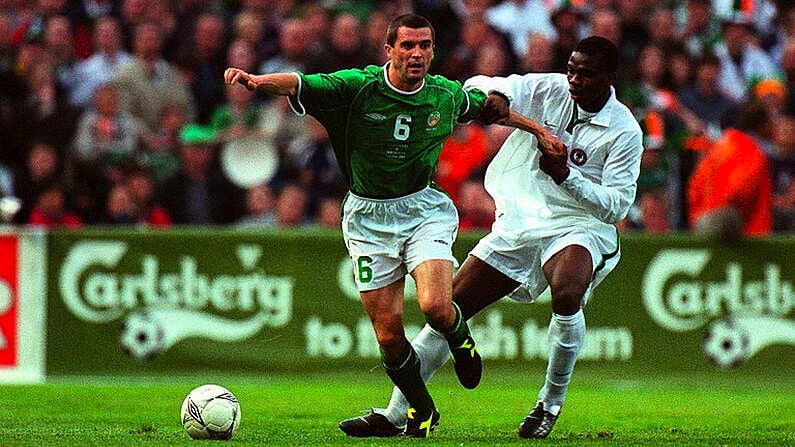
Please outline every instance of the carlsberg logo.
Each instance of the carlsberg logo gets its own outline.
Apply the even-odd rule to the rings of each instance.
[[[258,324],[277,327],[285,326],[292,316],[293,278],[269,276],[257,271],[243,272],[237,275],[219,274],[211,275],[200,272],[197,261],[194,257],[186,255],[179,258],[178,272],[161,272],[159,257],[147,254],[140,257],[140,271],[132,273],[122,273],[115,271],[128,249],[127,243],[119,241],[85,241],[77,243],[70,249],[62,266],[59,277],[60,292],[65,304],[75,316],[87,322],[98,323],[110,322],[137,308],[176,309],[215,314],[233,312],[257,315]],[[260,247],[242,245],[237,247],[238,258],[246,270],[252,270],[259,258]]]
[[[750,280],[744,279],[742,264],[728,261],[725,268],[725,280],[714,282],[699,281],[699,276],[712,257],[709,249],[669,249],[660,251],[651,261],[642,279],[642,296],[644,304],[651,318],[661,326],[673,331],[689,331],[703,326],[712,319],[723,314],[739,316],[760,315],[786,317],[795,307],[795,293],[792,282],[782,280],[780,266],[773,264],[764,265],[764,279]]]

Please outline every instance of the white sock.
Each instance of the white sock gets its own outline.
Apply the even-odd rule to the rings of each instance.
[[[583,312],[581,308],[576,314],[569,316],[565,316],[554,314],[550,322],[548,334],[549,344],[549,357],[546,375],[545,383],[538,396],[538,400],[542,401],[546,410],[557,414],[563,404],[578,353],[583,343],[586,328]]]
[[[415,338],[411,342],[421,362],[421,368],[420,373],[424,382],[427,383],[436,371],[444,365],[451,356],[450,349],[443,335],[426,324]],[[402,392],[395,386],[387,409],[377,409],[377,412],[383,414],[391,422],[398,427],[406,425],[407,416],[407,412],[409,408],[409,404]]]

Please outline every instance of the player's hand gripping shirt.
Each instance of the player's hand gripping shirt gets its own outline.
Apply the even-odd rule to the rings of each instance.
[[[460,83],[440,76],[426,75],[421,86],[413,92],[405,92],[395,89],[386,78],[386,65],[338,71],[330,74],[297,74],[299,78],[298,92],[290,101],[291,106],[298,115],[308,113],[320,121],[327,130],[338,162],[351,190],[358,195],[373,198],[400,197],[422,189],[430,184],[435,173],[442,145],[457,123],[467,122],[473,119],[485,100],[485,94],[478,90],[465,91]]]
[[[629,110],[615,98],[615,91],[611,88],[611,97],[600,111],[587,120],[575,120],[575,104],[569,95],[567,77],[562,74],[528,74],[505,77],[474,76],[465,83],[465,88],[476,87],[483,91],[497,90],[508,96],[515,111],[541,124],[567,145],[569,176],[561,185],[556,185],[548,175],[539,169],[540,152],[537,148],[537,140],[532,134],[519,130],[513,131],[487,168],[485,186],[496,202],[497,216],[493,230],[508,238],[535,238],[559,234],[574,225],[601,231],[625,217],[635,197],[642,153],[642,133],[637,122]]]

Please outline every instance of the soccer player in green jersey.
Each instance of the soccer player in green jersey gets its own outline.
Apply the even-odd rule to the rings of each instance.
[[[455,259],[451,252],[458,228],[458,216],[451,199],[432,182],[442,145],[456,124],[476,119],[487,124],[507,118],[509,112],[505,97],[498,93],[488,94],[476,89],[464,90],[460,83],[427,73],[434,53],[434,29],[425,18],[410,13],[396,18],[388,27],[385,47],[389,60],[384,66],[371,66],[325,74],[280,73],[253,75],[237,68],[228,68],[224,75],[226,84],[240,83],[250,89],[273,95],[288,96],[292,109],[300,115],[309,114],[319,120],[328,131],[336,157],[350,189],[342,210],[342,232],[354,269],[356,282],[363,305],[372,322],[387,374],[410,402],[404,435],[426,438],[438,423],[439,414],[420,374],[420,360],[404,333],[402,318],[405,274],[410,274],[416,282],[418,303],[430,327],[444,336],[450,347],[459,379],[466,388],[475,388],[481,377],[481,360],[460,309],[452,302],[452,278]],[[371,414],[350,423],[368,424],[381,415]],[[400,428],[385,423],[391,430],[383,436],[397,435]]]

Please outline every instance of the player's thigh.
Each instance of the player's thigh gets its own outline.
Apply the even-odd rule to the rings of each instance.
[[[574,288],[574,293],[580,294],[584,305],[591,291],[616,265],[620,256],[620,246],[617,231],[613,228],[606,228],[601,230],[587,229],[577,229],[550,239],[542,255],[542,260],[544,267],[544,273],[553,289],[553,300],[556,291],[564,287]]]
[[[468,319],[486,307],[502,298],[518,287],[520,283],[504,274],[499,270],[475,256],[469,255],[454,276],[452,289],[453,299],[460,308],[465,319]]]
[[[415,281],[417,298],[420,303],[421,307],[428,306],[430,301],[440,300],[446,302],[451,302],[452,290],[453,264],[450,260],[442,259],[430,259],[419,264],[411,273],[412,276]]]
[[[470,251],[470,255],[489,265],[506,277],[518,283],[518,287],[508,292],[508,296],[515,301],[524,302],[532,302],[541,295],[548,285],[542,271],[541,255],[544,247],[544,239],[520,239],[508,238],[496,233],[490,233],[478,242],[476,246]],[[503,292],[502,288],[494,292],[494,294]]]
[[[413,272],[418,266],[426,261],[433,260],[450,261],[453,267],[458,267],[458,262],[452,253],[452,247],[457,235],[458,227],[458,215],[451,199],[443,192],[431,188],[427,188],[415,196],[415,201],[410,207],[404,210],[404,219],[411,228],[410,233],[406,242],[403,254],[408,271]]]

